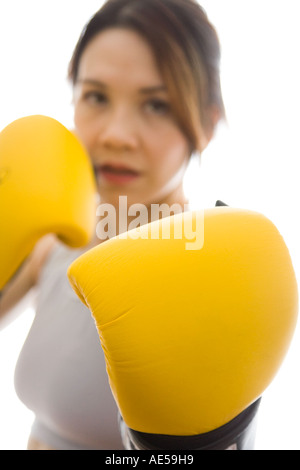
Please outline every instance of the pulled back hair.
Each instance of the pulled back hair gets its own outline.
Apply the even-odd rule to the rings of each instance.
[[[201,149],[201,131],[211,136],[218,121],[225,117],[225,113],[220,82],[220,43],[215,29],[209,21],[206,13],[196,0],[107,0],[97,13],[92,17],[83,30],[75,49],[69,65],[68,76],[72,83],[76,85],[81,57],[90,41],[99,33],[109,28],[117,27],[128,28],[140,34],[149,44],[154,54],[158,66],[168,90],[173,113],[180,127],[190,142],[192,151]]]

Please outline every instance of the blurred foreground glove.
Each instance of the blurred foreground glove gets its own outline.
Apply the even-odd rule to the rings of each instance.
[[[204,211],[204,244],[193,250],[190,238],[183,229],[181,239],[177,239],[181,229],[201,220],[201,213],[189,212],[155,222],[107,241],[78,258],[69,268],[69,278],[74,290],[91,311],[96,322],[105,356],[111,388],[123,418],[128,427],[139,432],[177,436],[192,436],[217,429],[237,416],[258,398],[274,378],[288,349],[295,327],[298,308],[298,296],[295,276],[288,250],[276,227],[266,218],[258,213],[223,207]],[[151,238],[151,232],[157,235],[158,227],[163,228],[171,227],[169,240],[162,236],[159,240]],[[197,234],[201,233],[201,222]]]
[[[94,232],[95,224],[95,195],[96,189],[93,172],[87,155],[81,144],[75,136],[56,120],[43,116],[31,116],[16,120],[0,132],[0,218],[1,222],[0,239],[0,291],[13,275],[31,251],[38,239],[48,233],[55,233],[64,242],[72,247],[78,247],[87,244]]]

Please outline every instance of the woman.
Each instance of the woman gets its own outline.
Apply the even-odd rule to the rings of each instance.
[[[183,210],[187,203],[183,188],[183,180],[191,155],[203,152],[213,136],[216,125],[224,116],[219,74],[220,48],[216,32],[201,7],[193,0],[109,0],[85,27],[75,49],[69,68],[69,75],[74,91],[74,113],[75,131],[87,149],[94,167],[99,191],[100,205],[109,204],[114,207],[119,221],[120,196],[126,197],[127,209],[133,204],[138,203],[150,208],[151,204],[179,205]],[[16,389],[20,398],[36,415],[27,449],[122,449],[117,410],[108,385],[104,359],[93,320],[72,291],[66,277],[67,268],[81,252],[67,249],[50,236],[40,241],[31,256],[3,294],[0,306],[0,317],[35,284],[39,290],[35,319],[18,361],[15,378]],[[94,244],[103,242],[96,234]],[[117,234],[128,227],[117,227]]]

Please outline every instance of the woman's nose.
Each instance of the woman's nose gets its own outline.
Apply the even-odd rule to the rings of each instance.
[[[125,150],[135,149],[138,143],[137,128],[134,117],[131,112],[125,109],[117,109],[111,111],[105,118],[99,134],[99,140],[104,147],[114,149],[127,149]]]

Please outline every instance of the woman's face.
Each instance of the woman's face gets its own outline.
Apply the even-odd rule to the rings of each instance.
[[[126,195],[129,204],[140,203],[147,205],[154,203],[185,203],[182,182],[189,157],[189,146],[187,140],[179,128],[171,111],[168,90],[158,69],[151,49],[146,42],[135,32],[127,29],[111,28],[100,33],[88,44],[80,60],[77,82],[74,89],[75,121],[76,132],[89,152],[96,174],[101,201],[116,205],[120,195]]]

